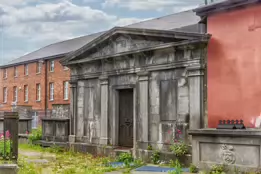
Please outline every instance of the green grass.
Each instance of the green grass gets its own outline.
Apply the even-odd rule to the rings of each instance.
[[[20,144],[18,149],[25,151],[32,151],[44,153],[47,152],[56,155],[56,160],[44,165],[28,164],[26,161],[27,158],[20,155],[19,157],[18,164],[20,169],[18,174],[40,174],[44,173],[53,174],[101,174],[105,172],[115,171],[120,169],[114,168],[104,164],[115,160],[107,157],[95,157],[89,154],[83,154],[75,152],[69,151],[63,151],[59,148],[55,147],[49,148],[43,148],[39,146],[30,145],[24,144]]]

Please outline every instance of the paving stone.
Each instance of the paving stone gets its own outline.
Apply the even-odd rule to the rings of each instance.
[[[29,163],[33,163],[44,164],[49,163],[49,161],[45,159],[28,159],[27,162]]]

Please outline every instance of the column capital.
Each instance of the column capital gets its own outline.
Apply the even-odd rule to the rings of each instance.
[[[141,71],[137,73],[138,77],[139,77],[139,81],[148,81],[149,77],[149,72],[147,71]]]
[[[69,82],[71,86],[72,87],[76,87],[77,85],[77,80],[70,80]]]
[[[101,75],[99,78],[101,86],[102,85],[108,85],[108,76],[106,75]]]
[[[204,67],[200,65],[196,65],[194,66],[190,66],[186,68],[187,74],[188,77],[201,76],[205,75],[204,74],[204,70],[203,72],[204,68]]]

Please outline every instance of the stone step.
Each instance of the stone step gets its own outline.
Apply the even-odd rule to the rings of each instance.
[[[131,153],[132,155],[132,149],[130,148],[115,148],[114,151],[114,155],[115,157],[120,155],[122,153]]]

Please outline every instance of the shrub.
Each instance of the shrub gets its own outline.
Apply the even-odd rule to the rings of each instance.
[[[43,139],[42,138],[42,129],[43,128],[39,127],[36,129],[32,130],[32,132],[29,136],[29,140],[31,144],[32,143],[35,141]]]
[[[184,142],[180,141],[178,141],[176,142],[170,146],[171,151],[178,157],[182,156],[188,153],[188,144],[187,146]]]

